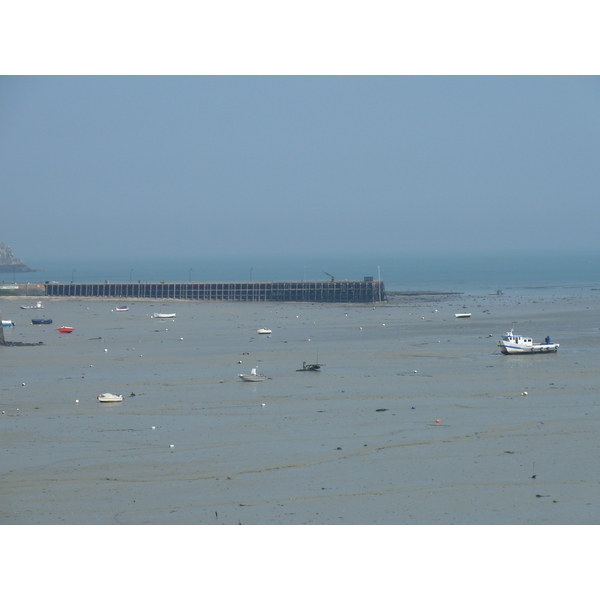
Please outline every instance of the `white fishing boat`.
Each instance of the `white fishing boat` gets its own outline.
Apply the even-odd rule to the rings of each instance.
[[[176,313],[154,313],[153,317],[156,318],[174,318],[176,317]]]
[[[37,301],[35,305],[23,305],[19,308],[24,309],[43,309],[44,307],[42,301]]]
[[[253,368],[250,374],[240,374],[238,375],[240,379],[245,382],[259,382],[264,381],[268,378],[265,375],[257,373],[257,368]]]
[[[536,343],[530,338],[514,334],[512,330],[503,335],[498,345],[503,354],[520,354],[557,352],[560,344],[552,343],[549,336],[546,337],[544,343]]]
[[[261,328],[257,330],[258,335],[259,334],[272,334],[272,330],[270,329],[265,328]]]
[[[471,317],[471,313],[456,313],[455,316],[457,318],[469,318]]]
[[[101,402],[119,402],[123,400],[123,396],[121,395],[117,395],[110,393],[109,393],[98,394],[97,399]]]

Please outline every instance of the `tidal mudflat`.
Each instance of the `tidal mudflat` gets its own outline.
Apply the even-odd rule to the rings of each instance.
[[[204,525],[335,524],[598,524],[600,520],[600,483],[598,466],[600,299],[574,291],[573,295],[435,296],[395,297],[384,306],[252,303],[129,302],[129,312],[115,312],[118,302],[46,299],[44,311],[19,310],[24,299],[1,299],[2,316],[17,323],[5,332],[6,340],[44,344],[1,348],[0,481],[0,524],[200,524]],[[497,352],[497,338],[511,328],[540,341],[547,335],[561,344],[558,354],[504,357]],[[236,376],[255,367],[269,377],[265,382],[245,383]],[[99,403],[96,395],[108,392],[125,396],[120,403]],[[323,363],[322,372],[297,372],[304,361]],[[52,325],[31,326],[30,319],[42,314],[54,320]],[[152,319],[154,312],[176,312],[176,319]],[[55,329],[64,324],[75,328],[72,334],[60,334]],[[455,319],[458,312],[471,312],[470,319]],[[256,333],[263,326],[272,330],[271,336]]]

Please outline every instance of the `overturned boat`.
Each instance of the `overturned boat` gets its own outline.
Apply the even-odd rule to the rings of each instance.
[[[550,336],[546,336],[544,343],[535,343],[532,338],[514,334],[512,330],[503,335],[498,345],[503,354],[517,354],[540,353],[557,352],[560,344],[551,342]]]

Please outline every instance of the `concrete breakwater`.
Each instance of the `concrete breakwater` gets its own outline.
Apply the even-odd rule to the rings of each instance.
[[[170,299],[203,301],[282,302],[373,303],[387,300],[383,281],[375,281],[368,278],[364,281],[298,282],[257,282],[235,283],[91,283],[50,283],[44,284],[46,297],[67,297],[153,299]]]

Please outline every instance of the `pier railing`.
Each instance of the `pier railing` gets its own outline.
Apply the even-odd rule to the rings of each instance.
[[[370,303],[387,301],[383,281],[334,281],[332,282],[258,282],[236,283],[81,283],[74,284],[50,283],[45,285],[46,295],[52,297],[69,297],[151,299],[170,299],[203,301],[306,302]]]

